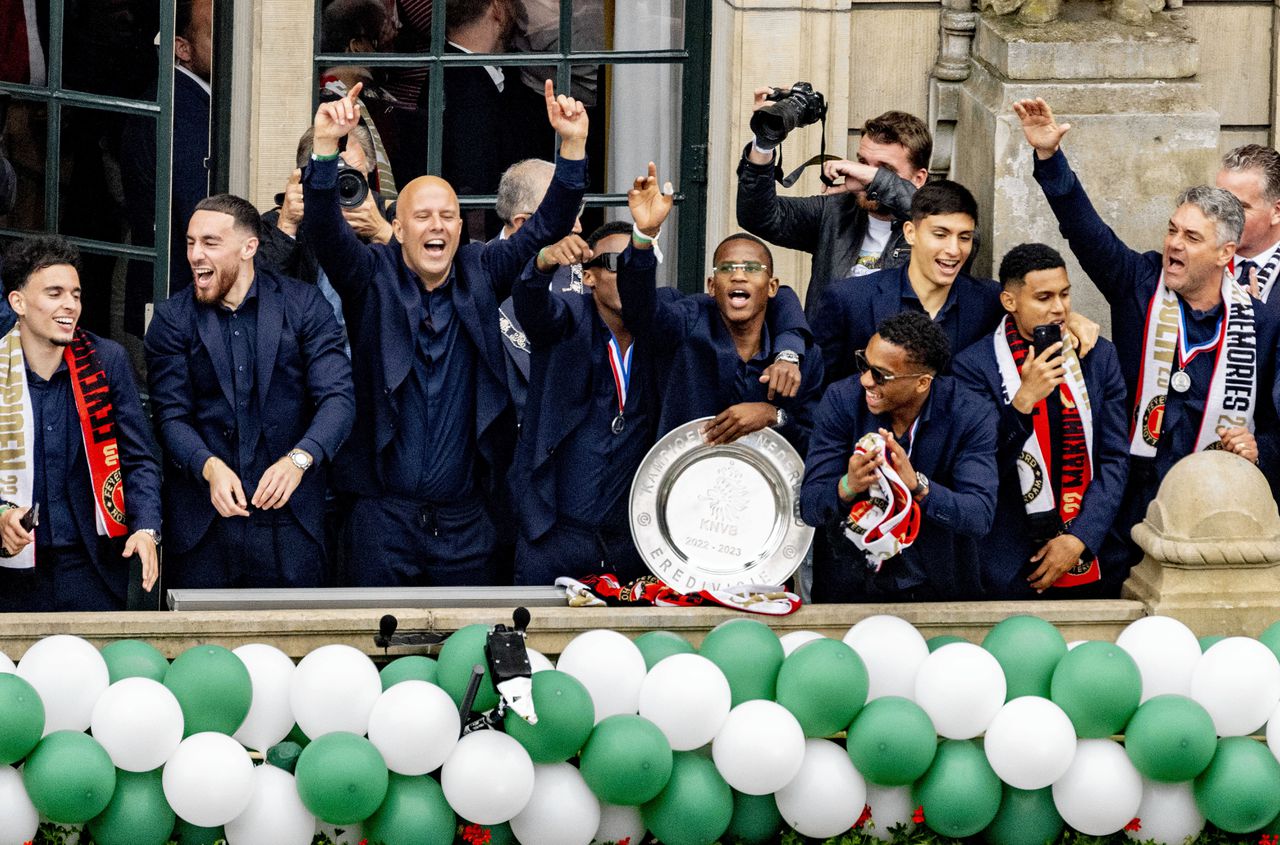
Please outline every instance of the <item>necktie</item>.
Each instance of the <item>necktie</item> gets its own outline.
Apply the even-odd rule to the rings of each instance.
[[[1258,265],[1250,259],[1244,259],[1239,262],[1239,274],[1237,278],[1239,284],[1247,289],[1251,281],[1250,276],[1251,270],[1256,272],[1259,268]],[[1260,284],[1263,281],[1259,279]]]

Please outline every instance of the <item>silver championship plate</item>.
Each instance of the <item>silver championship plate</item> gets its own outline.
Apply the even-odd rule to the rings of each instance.
[[[812,541],[814,530],[800,519],[799,503],[804,460],[783,437],[771,429],[760,430],[727,445],[707,446],[699,430],[712,418],[708,417],[679,426],[660,439],[641,462],[631,488],[629,513],[632,535],[638,551],[653,574],[680,594],[727,588],[743,584],[782,585],[799,567]]]

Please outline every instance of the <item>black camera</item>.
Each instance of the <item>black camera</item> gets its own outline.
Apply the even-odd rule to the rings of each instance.
[[[797,82],[789,89],[774,88],[767,98],[770,102],[754,112],[750,120],[750,128],[760,140],[775,146],[783,141],[790,132],[798,127],[807,126],[826,118],[827,106],[823,93],[817,92],[809,82]]]
[[[360,170],[339,159],[338,165],[337,186],[338,202],[341,207],[354,208],[363,204],[369,192],[370,188],[367,178]]]

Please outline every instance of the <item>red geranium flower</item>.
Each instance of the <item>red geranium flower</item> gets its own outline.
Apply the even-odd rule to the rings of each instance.
[[[487,827],[483,827],[477,824],[470,824],[465,827],[462,832],[462,838],[470,845],[488,845],[492,838],[491,830]]]
[[[1132,819],[1125,825],[1124,830],[1127,831],[1137,832],[1141,830],[1141,819],[1136,817]]]
[[[856,829],[863,827],[872,817],[872,812],[869,804],[864,804],[864,807],[860,815],[852,827]]]
[[[1280,835],[1261,834],[1259,841],[1260,845],[1280,845]]]
[[[921,824],[925,822],[924,810],[922,805],[920,805],[915,808],[912,818],[913,823],[917,824]]]

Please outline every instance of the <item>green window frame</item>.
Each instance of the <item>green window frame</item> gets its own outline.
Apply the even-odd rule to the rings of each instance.
[[[709,120],[711,33],[712,10],[710,0],[684,0],[684,47],[674,50],[574,51],[572,47],[572,0],[559,0],[559,51],[534,53],[446,54],[444,2],[439,2],[439,13],[431,16],[431,49],[424,53],[359,53],[359,64],[372,68],[426,67],[429,71],[428,119],[428,173],[439,175],[442,157],[444,69],[488,65],[514,69],[535,65],[555,65],[557,90],[569,90],[572,66],[586,64],[627,65],[661,64],[681,66],[681,117],[680,160],[675,199],[678,216],[679,265],[676,276],[679,288],[686,292],[703,291],[707,184],[707,143]],[[351,62],[351,55],[319,52],[322,41],[322,3],[315,3],[313,81],[325,67]],[[626,193],[588,193],[586,203],[593,207],[626,207]],[[461,208],[492,208],[496,197],[491,194],[459,197]],[[319,85],[313,84],[312,109],[319,106]]]
[[[65,0],[49,0],[49,43],[46,85],[40,86],[0,81],[0,92],[8,93],[15,101],[41,103],[48,109],[44,181],[44,220],[42,229],[28,230],[0,226],[0,239],[23,238],[32,234],[59,234],[60,200],[62,111],[68,107],[156,117],[157,170],[155,204],[157,225],[153,247],[104,241],[68,235],[68,240],[87,253],[152,262],[153,273],[153,302],[163,301],[169,294],[168,264],[169,260],[168,222],[170,218],[170,204],[173,74],[164,72],[173,59],[163,45],[172,45],[174,37],[174,3],[161,2],[159,6],[159,37],[157,97],[152,101],[113,97],[63,88],[63,67]]]

